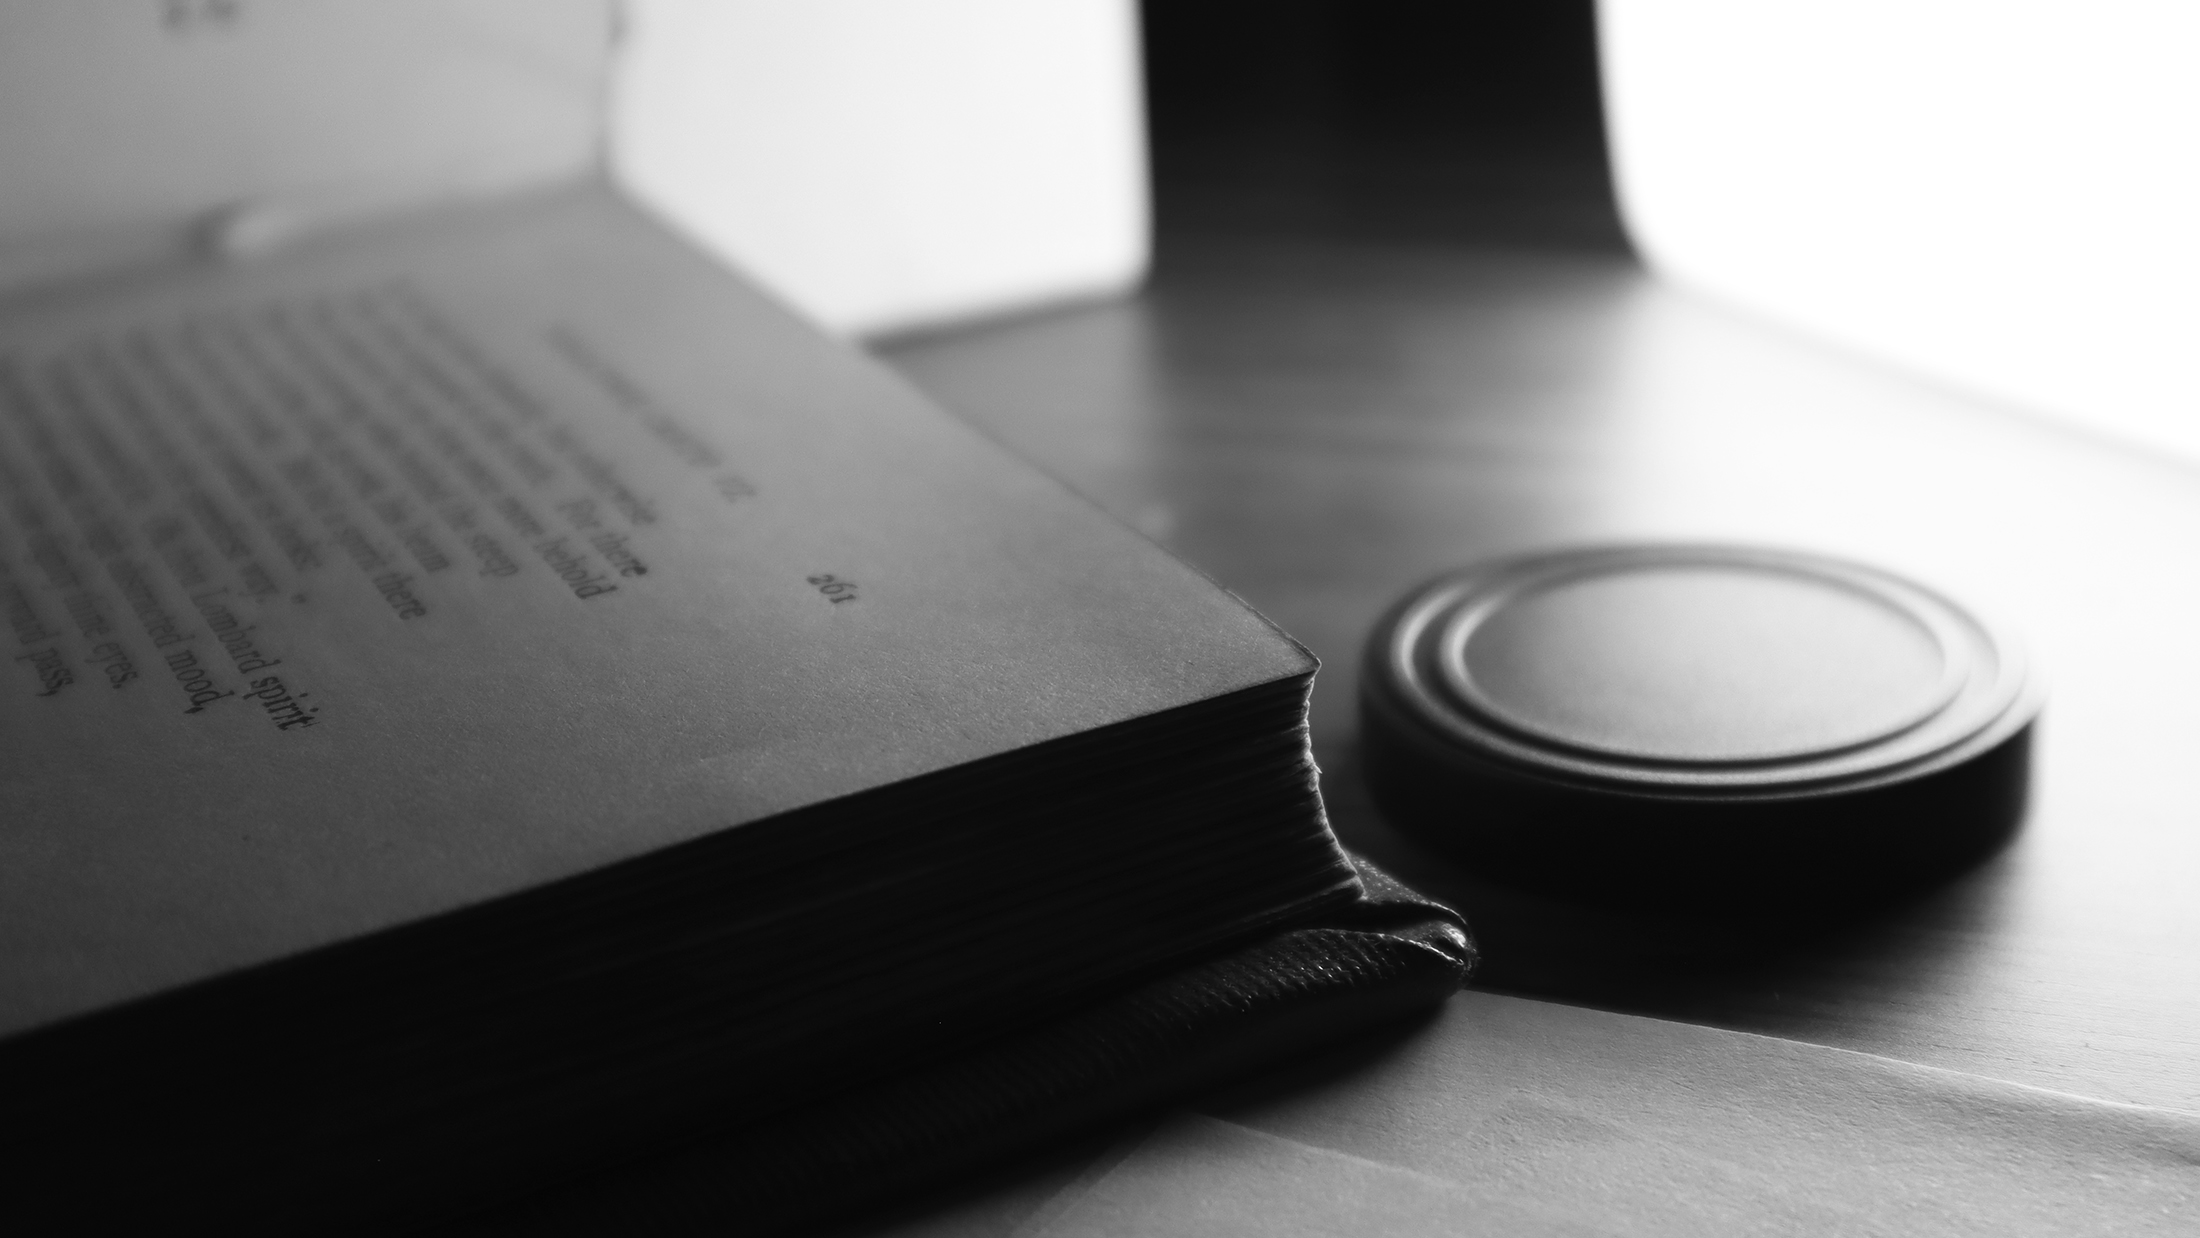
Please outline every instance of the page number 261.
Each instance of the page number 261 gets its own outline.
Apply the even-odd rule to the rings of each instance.
[[[857,587],[855,583],[830,574],[808,576],[806,581],[834,604],[856,601],[857,597]]]

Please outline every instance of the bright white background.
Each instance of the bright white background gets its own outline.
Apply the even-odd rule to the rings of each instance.
[[[2200,458],[2200,5],[2186,0],[1600,0],[1606,99],[1625,224],[1647,259],[1663,273],[1948,383],[2021,407]]]

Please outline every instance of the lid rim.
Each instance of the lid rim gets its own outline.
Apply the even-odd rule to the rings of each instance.
[[[1902,781],[1989,751],[2030,724],[2043,702],[2020,651],[2006,636],[1934,590],[1875,568],[1825,556],[1758,547],[1686,544],[1601,546],[1496,560],[1432,578],[1410,592],[1384,616],[1372,633],[1365,653],[1362,698],[1387,698],[1385,711],[1437,751],[1468,757],[1474,765],[1508,768],[1542,781],[1667,798],[1735,799],[1794,798]],[[1934,704],[1857,741],[1805,751],[1721,758],[1675,757],[1595,747],[1522,727],[1455,691],[1442,658],[1471,639],[1476,622],[1535,587],[1593,575],[1681,566],[1766,569],[1861,595],[1918,624],[1943,651],[1943,680],[1928,697]]]
[[[1363,688],[1361,699],[1363,719],[1379,712],[1393,737],[1406,739],[1425,756],[1460,768],[1465,777],[1498,777],[1600,794],[1672,802],[1726,803],[1804,800],[1833,797],[1926,778],[1992,752],[2037,724],[2041,696],[2032,692],[1996,717],[1990,724],[1922,755],[1865,769],[1775,781],[1690,781],[1640,776],[1658,771],[1642,766],[1619,767],[1611,774],[1571,769],[1548,762],[1513,761],[1492,750],[1464,751],[1442,734],[1427,729],[1409,712]]]

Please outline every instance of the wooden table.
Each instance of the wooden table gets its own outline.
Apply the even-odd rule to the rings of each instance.
[[[1249,235],[1216,228],[1167,240],[1154,284],[1138,298],[885,344],[881,353],[937,398],[1240,593],[1323,657],[1313,729],[1336,827],[1348,843],[1467,910],[1485,938],[1487,986],[1839,1046],[2110,1099],[2200,1110],[2200,469],[1987,404],[1792,334],[1654,279],[1614,248],[1356,240],[1277,228]],[[1382,607],[1419,578],[1489,554],[1568,543],[1652,538],[1737,539],[1808,547],[1875,561],[1940,584],[2025,633],[2050,683],[2029,826],[2006,854],[1912,906],[1801,940],[1766,943],[1745,932],[1681,930],[1528,901],[1473,881],[1392,831],[1372,808],[1357,769],[1354,697],[1359,644]]]

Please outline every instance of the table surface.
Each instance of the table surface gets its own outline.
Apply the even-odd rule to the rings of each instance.
[[[1335,826],[1347,843],[1467,910],[1485,942],[1487,987],[1832,1045],[2109,1099],[2200,1110],[2200,611],[2200,469],[1983,401],[1823,345],[1656,279],[1617,247],[1215,229],[1165,243],[1157,277],[1138,297],[881,344],[879,352],[937,399],[1235,590],[1322,656],[1312,728]],[[1360,644],[1382,608],[1420,578],[1487,555],[1573,543],[1657,538],[1792,544],[1876,562],[1939,584],[2022,632],[2049,681],[2029,822],[2010,849],[1942,890],[1872,919],[1769,945],[1748,932],[1690,932],[1529,901],[1477,882],[1390,829],[1369,802],[1356,761],[1355,677]]]

